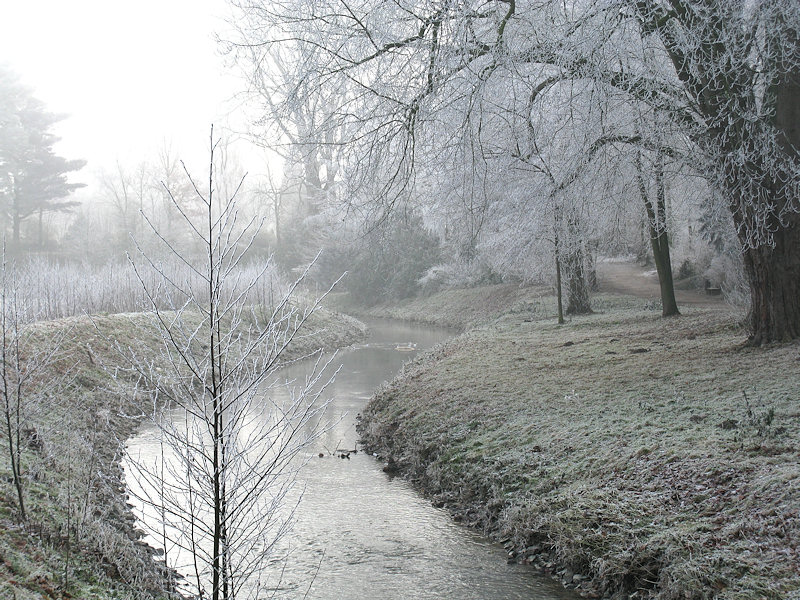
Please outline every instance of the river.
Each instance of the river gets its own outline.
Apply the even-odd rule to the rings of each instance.
[[[281,559],[272,562],[277,597],[341,600],[378,599],[519,599],[553,600],[577,597],[549,579],[539,576],[528,566],[507,563],[503,548],[453,521],[446,510],[435,508],[402,479],[388,476],[377,459],[360,451],[343,460],[333,453],[336,448],[349,449],[357,448],[356,418],[377,386],[394,375],[412,355],[453,335],[449,330],[392,321],[369,321],[370,336],[366,342],[339,352],[334,362],[343,366],[326,392],[331,399],[325,416],[332,425],[306,452],[299,479],[304,494],[296,512],[294,526],[280,552]],[[129,455],[147,459],[157,456],[161,450],[151,428],[145,427],[128,443]],[[286,369],[285,377],[302,379],[308,366],[302,363]]]

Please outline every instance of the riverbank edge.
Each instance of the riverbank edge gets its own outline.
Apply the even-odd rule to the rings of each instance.
[[[174,574],[164,571],[163,564],[154,559],[161,553],[143,542],[127,497],[122,466],[124,442],[136,432],[152,410],[149,399],[139,396],[118,381],[112,384],[104,367],[121,361],[111,341],[134,345],[141,357],[154,358],[162,340],[151,327],[147,314],[123,314],[73,318],[34,324],[33,344],[43,344],[65,333],[61,349],[48,371],[38,374],[44,379],[56,379],[69,370],[74,390],[60,401],[68,401],[45,423],[41,423],[23,457],[26,468],[26,501],[30,520],[23,526],[16,519],[16,500],[6,474],[7,464],[0,464],[4,477],[0,495],[0,596],[7,593],[18,599],[79,597],[87,599],[116,598],[163,598]],[[71,539],[65,534],[70,517],[60,489],[77,474],[60,472],[56,439],[63,434],[65,414],[72,437],[68,445],[79,444],[86,449],[85,459],[95,472],[88,481],[94,515],[83,524],[84,539]],[[367,327],[355,318],[318,307],[283,356],[288,361],[299,359],[318,349],[333,350],[362,341],[367,335]]]
[[[473,304],[482,292],[434,298],[434,308],[425,319],[425,298],[390,308],[370,308],[368,313],[458,327],[468,332],[417,358],[370,400],[358,425],[363,444],[460,521],[504,543],[510,559],[530,563],[589,598],[781,598],[800,593],[797,544],[800,533],[800,453],[790,441],[800,435],[800,416],[790,398],[799,385],[797,343],[756,350],[740,348],[745,336],[736,315],[723,306],[713,309],[685,309],[679,320],[661,320],[644,300],[616,294],[595,297],[596,315],[577,318],[560,329],[546,312],[554,300],[536,288],[513,298],[499,313],[464,320],[464,304]],[[570,362],[584,343],[575,367],[595,367],[596,380],[549,389],[515,367],[522,364],[530,374]],[[624,353],[653,360],[637,362],[631,373],[612,375],[607,390],[599,365]],[[595,424],[564,414],[559,405],[575,401],[583,411],[612,409],[618,419]],[[674,360],[675,373],[650,387],[632,383],[638,375],[647,379],[662,360]],[[647,502],[661,503],[680,513],[676,518],[648,510]],[[643,514],[661,520],[625,528],[624,518],[641,519]],[[592,449],[594,443],[619,445],[596,458]],[[730,360],[726,375],[709,379],[708,372]],[[659,443],[659,435],[674,436],[672,450]],[[527,419],[513,413],[528,404]],[[751,545],[740,541],[741,536],[757,538]],[[627,418],[631,412],[645,414],[644,418]],[[588,438],[579,444],[573,439],[579,434]],[[752,559],[754,548],[764,556]],[[492,296],[494,285],[482,294]],[[550,500],[554,509],[541,507]]]
[[[481,324],[490,322],[502,314],[519,312],[540,317],[550,314],[556,308],[555,299],[550,288],[546,286],[523,285],[503,283],[469,288],[458,288],[446,289],[435,293],[388,303],[381,303],[365,306],[353,301],[346,293],[332,294],[331,301],[337,310],[359,317],[386,318],[447,328],[462,332]]]

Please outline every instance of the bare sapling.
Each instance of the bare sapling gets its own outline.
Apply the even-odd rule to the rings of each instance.
[[[215,157],[218,141],[211,130],[208,183],[202,189],[183,166],[196,196],[191,212],[166,189],[191,242],[181,247],[204,248],[200,261],[185,255],[145,217],[162,244],[165,258],[158,259],[137,247],[139,253],[130,259],[149,302],[149,311],[162,339],[157,354],[116,343],[137,383],[138,393],[147,392],[153,407],[153,430],[163,450],[160,457],[128,456],[128,486],[140,504],[143,524],[163,543],[166,560],[187,578],[186,591],[196,597],[217,600],[264,596],[268,583],[267,561],[274,558],[277,542],[288,533],[299,494],[292,493],[305,448],[324,430],[322,396],[330,380],[321,351],[301,356],[289,347],[296,338],[307,335],[307,323],[324,296],[304,304],[295,296],[305,274],[267,307],[255,304],[260,279],[272,276],[270,260],[258,272],[241,268],[264,220],[259,218],[242,219],[236,205],[243,178],[230,196],[219,198]],[[293,389],[285,402],[269,391],[280,383],[279,367],[308,356],[316,360],[312,374]],[[185,279],[173,278],[165,265],[171,261],[181,263],[192,275]]]
[[[15,492],[19,521],[25,522],[28,516],[25,500],[25,462],[23,458],[27,450],[36,448],[41,442],[40,433],[36,419],[44,401],[53,395],[54,390],[60,389],[69,376],[68,370],[54,375],[49,368],[57,358],[69,328],[59,328],[46,333],[32,323],[37,319],[35,313],[24,299],[25,294],[21,293],[15,265],[7,262],[4,246],[2,255],[0,301],[0,392],[2,396],[2,434],[6,438],[4,446],[8,453],[8,463]],[[49,375],[43,377],[45,370]]]

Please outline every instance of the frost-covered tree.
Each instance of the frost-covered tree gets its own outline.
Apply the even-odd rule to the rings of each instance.
[[[11,225],[13,246],[19,246],[22,222],[34,215],[39,215],[39,244],[42,242],[41,220],[43,213],[69,210],[78,204],[67,198],[72,192],[85,184],[69,182],[68,174],[82,168],[86,162],[81,160],[68,160],[56,154],[53,147],[59,138],[52,133],[52,126],[63,118],[47,111],[43,104],[33,96],[31,90],[21,84],[15,74],[4,67],[0,67],[0,198],[2,202],[0,208]]]
[[[253,1],[236,3],[254,26],[247,29],[246,41],[251,47],[300,42],[316,49],[306,62],[300,82],[310,92],[343,88],[350,90],[336,105],[337,127],[348,126],[348,140],[361,161],[350,165],[349,181],[364,183],[380,179],[384,201],[389,202],[411,186],[423,143],[437,142],[425,133],[446,114],[448,126],[456,130],[470,119],[484,125],[489,119],[520,114],[506,100],[528,97],[531,110],[538,110],[537,100],[554,94],[563,99],[564,83],[594,90],[597,110],[613,105],[617,126],[639,124],[645,106],[652,116],[645,130],[687,139],[694,163],[720,193],[719,210],[729,210],[738,232],[752,296],[751,337],[753,343],[800,337],[800,264],[798,178],[800,67],[800,5],[792,0],[638,0],[433,2],[428,0],[342,1],[279,0],[268,2]],[[586,103],[571,104],[574,116],[585,111]],[[523,134],[527,125],[509,117],[509,122]],[[497,95],[497,89],[519,89],[519,94]],[[450,108],[463,116],[459,121],[450,120]],[[541,147],[556,162],[560,157]]]
[[[637,24],[645,41],[657,45],[672,68],[656,77],[626,84],[634,90],[647,90],[652,103],[682,124],[703,158],[715,186],[720,190],[732,215],[740,241],[751,294],[751,341],[759,343],[800,337],[800,115],[800,4],[791,0],[734,1],[718,0],[686,1],[640,0],[627,2],[624,7]]]
[[[62,328],[44,336],[31,325],[43,315],[25,288],[25,277],[20,277],[17,264],[7,261],[4,243],[0,265],[0,416],[2,420],[0,438],[4,438],[2,450],[7,451],[7,461],[16,495],[17,512],[21,522],[28,518],[26,503],[28,478],[25,473],[30,467],[26,449],[41,443],[37,426],[41,425],[41,413],[51,409],[48,405],[52,396],[64,393],[65,382],[71,377],[67,369],[56,377],[48,371],[58,359],[65,339],[70,334],[69,329]]]
[[[220,600],[263,597],[268,591],[266,564],[274,555],[275,543],[288,532],[293,510],[283,505],[300,464],[294,458],[320,431],[320,418],[326,404],[320,398],[326,387],[319,352],[314,372],[282,401],[271,397],[270,389],[280,382],[276,370],[286,362],[286,351],[319,304],[302,307],[292,298],[299,281],[268,305],[254,305],[253,291],[270,268],[268,261],[256,272],[244,270],[242,262],[257,235],[262,220],[252,217],[241,222],[236,193],[219,201],[214,159],[217,141],[212,135],[209,174],[205,187],[189,178],[199,210],[191,213],[166,188],[184,227],[195,240],[190,246],[204,249],[202,261],[193,261],[154,228],[154,232],[164,243],[164,251],[192,271],[190,280],[177,278],[165,268],[165,262],[144,252],[133,261],[150,306],[150,313],[163,341],[159,360],[145,360],[135,348],[117,345],[138,380],[140,392],[151,393],[158,435],[165,451],[153,465],[132,458],[130,464],[138,481],[134,491],[144,503],[146,519],[155,534],[163,539],[172,565],[189,566],[192,592],[196,597]],[[190,282],[202,284],[198,290]]]
[[[140,163],[132,169],[126,169],[121,163],[117,162],[114,171],[101,170],[99,178],[102,198],[112,210],[116,225],[114,245],[126,250],[131,249],[131,236],[140,237],[144,227],[144,215],[146,210],[152,216],[154,189],[154,178],[146,163]]]
[[[225,48],[234,57],[248,82],[247,90],[248,102],[256,110],[248,137],[254,143],[280,156],[284,162],[281,185],[282,223],[276,227],[277,259],[287,268],[293,268],[310,261],[325,241],[331,209],[336,207],[341,183],[340,167],[343,160],[344,134],[336,109],[346,91],[342,88],[309,88],[316,84],[312,79],[304,83],[305,73],[316,52],[315,47],[300,40],[278,44],[247,44],[247,32],[259,26],[260,16],[243,12],[233,23],[234,39],[225,43]]]

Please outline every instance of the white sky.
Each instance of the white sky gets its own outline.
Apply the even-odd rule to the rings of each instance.
[[[226,0],[4,0],[0,13],[0,61],[12,67],[51,111],[70,115],[55,130],[63,139],[55,149],[66,158],[83,158],[90,162],[75,180],[87,181],[93,169],[113,166],[117,160],[129,165],[153,158],[166,142],[191,167],[205,164],[210,124],[220,133],[227,126],[239,131],[244,125],[233,96],[245,86],[231,68],[225,68],[214,40],[214,32],[225,32]],[[240,144],[235,150],[249,171],[258,170],[263,159],[250,145]]]

